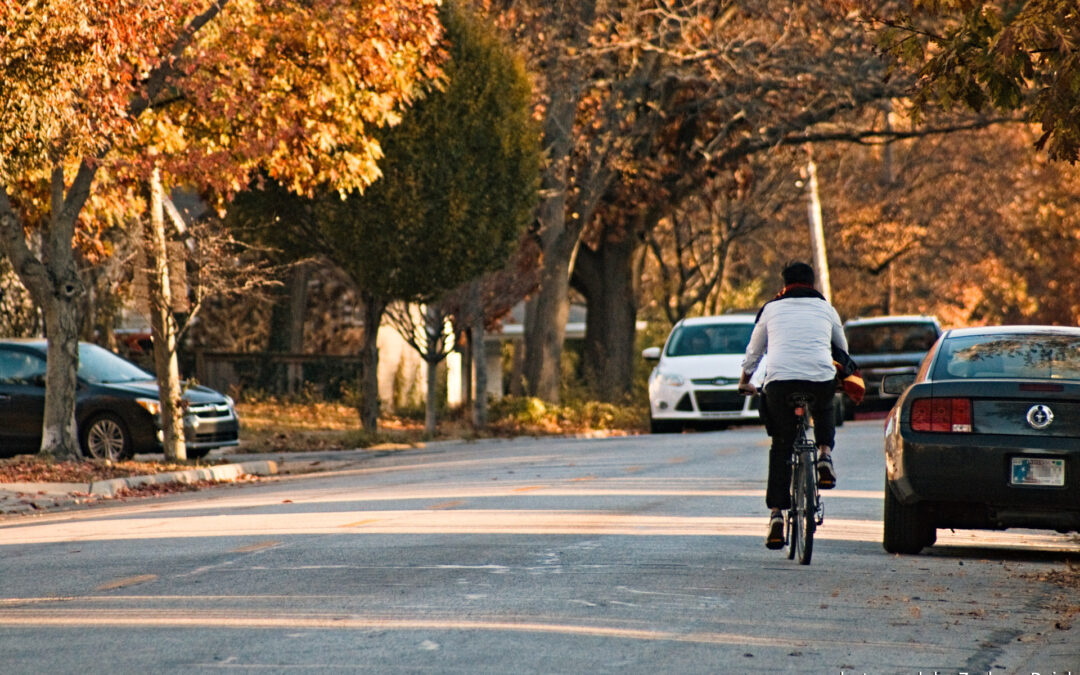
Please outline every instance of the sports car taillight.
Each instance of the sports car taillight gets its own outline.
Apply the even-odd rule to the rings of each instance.
[[[968,433],[973,430],[972,425],[971,400],[966,398],[924,398],[913,401],[911,409],[911,426],[914,431],[921,431],[959,433]]]

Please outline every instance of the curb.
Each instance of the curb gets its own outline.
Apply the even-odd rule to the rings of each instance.
[[[246,475],[268,476],[280,474],[280,462],[264,460],[237,463],[157,474],[135,476],[85,483],[0,483],[0,521],[6,517],[35,513],[41,513],[95,503],[116,496],[120,490],[155,484],[161,485],[179,483],[189,484],[201,481],[214,481],[227,482],[234,481]]]
[[[278,473],[277,461],[265,460],[215,466],[211,467],[98,481],[90,484],[88,492],[92,495],[107,497],[115,496],[118,491],[146,485],[179,483],[188,484],[200,481],[232,481],[244,475],[274,475]]]

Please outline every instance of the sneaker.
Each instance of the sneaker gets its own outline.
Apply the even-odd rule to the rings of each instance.
[[[816,467],[817,468],[818,480],[817,484],[819,489],[826,490],[834,488],[836,484],[836,475],[831,456],[826,456],[818,459]]]
[[[767,548],[774,550],[783,548],[784,544],[784,535],[783,531],[784,521],[782,514],[773,514],[770,518],[768,534],[765,543]]]

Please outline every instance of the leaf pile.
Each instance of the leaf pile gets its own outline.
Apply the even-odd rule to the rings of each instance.
[[[194,463],[187,464],[168,462],[145,462],[129,460],[116,462],[96,459],[86,459],[79,461],[57,461],[52,458],[35,455],[20,455],[12,458],[0,460],[0,483],[91,483],[96,481],[190,469],[196,467]]]
[[[1047,581],[1067,588],[1080,589],[1080,563],[1072,560],[1067,560],[1064,568],[1057,569],[1034,575],[1030,575],[1030,577],[1040,581]],[[1080,536],[1074,538],[1075,543],[1080,543]],[[1073,613],[1080,613],[1080,607],[1076,607]]]
[[[257,476],[245,475],[235,479],[222,481],[216,480],[202,480],[189,483],[174,482],[170,483],[151,484],[119,489],[112,498],[122,501],[132,498],[152,497],[185,492],[196,492],[211,487],[244,482],[256,482],[261,479]]]

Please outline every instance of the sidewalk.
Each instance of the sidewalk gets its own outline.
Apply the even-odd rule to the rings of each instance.
[[[116,497],[120,491],[150,485],[193,484],[202,481],[233,482],[248,476],[277,476],[322,473],[351,468],[365,460],[391,453],[423,451],[424,447],[406,447],[316,452],[287,452],[269,453],[274,459],[259,459],[262,455],[242,454],[230,454],[223,451],[213,451],[210,456],[232,461],[229,463],[206,467],[82,483],[0,483],[0,517],[74,508],[91,505]],[[149,455],[148,458],[160,459],[161,455]]]

